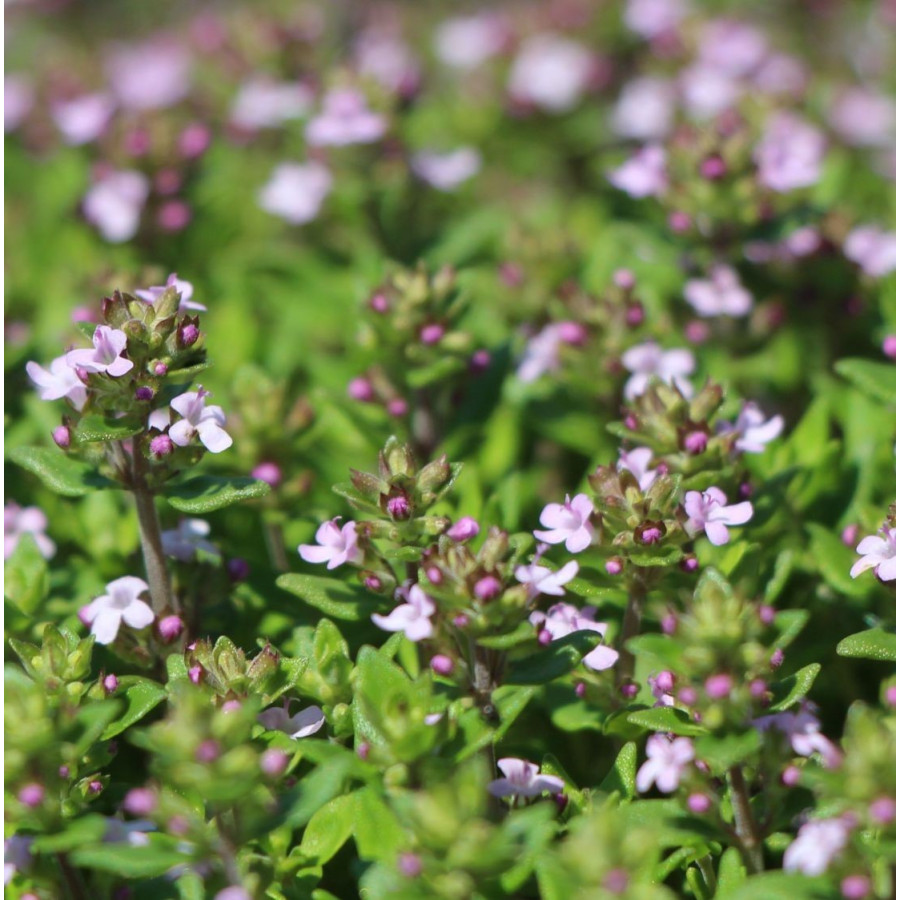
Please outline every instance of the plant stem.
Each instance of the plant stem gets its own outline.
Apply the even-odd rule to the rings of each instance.
[[[280,572],[285,572],[289,570],[289,562],[285,552],[283,531],[280,523],[272,520],[265,520],[264,529],[264,537],[270,561],[275,569]]]
[[[751,809],[747,788],[740,765],[735,765],[728,770],[728,780],[734,816],[735,830],[750,874],[755,874],[763,871],[764,866],[761,841]]]
[[[617,674],[619,683],[625,682],[633,678],[635,667],[635,657],[625,646],[628,640],[638,634],[640,626],[643,603],[646,597],[647,589],[642,577],[638,576],[630,580],[626,608],[624,613],[620,638],[620,654],[617,666]]]
[[[66,885],[67,891],[73,900],[84,900],[86,894],[80,878],[77,872],[72,866],[65,854],[60,852],[56,854],[56,858],[59,865]]]
[[[158,616],[168,609],[178,612],[177,602],[172,593],[168,572],[162,546],[160,526],[154,500],[154,495],[147,482],[147,466],[140,440],[135,438],[133,453],[133,479],[131,489],[134,495],[136,505],[142,549],[153,609]]]

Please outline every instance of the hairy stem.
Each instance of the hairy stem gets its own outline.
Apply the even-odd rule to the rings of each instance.
[[[625,646],[628,640],[638,634],[640,627],[642,608],[646,595],[647,589],[642,579],[638,577],[630,582],[626,607],[623,618],[620,639],[620,653],[617,665],[617,679],[621,684],[633,678],[635,667],[635,657]]]
[[[267,520],[264,525],[264,536],[267,550],[272,566],[276,571],[285,572],[289,570],[289,562],[285,551],[283,529],[278,521]]]
[[[177,602],[173,596],[164,554],[162,547],[161,530],[154,500],[154,495],[147,482],[147,463],[143,455],[141,443],[136,437],[133,454],[133,480],[131,488],[135,498],[141,541],[141,545],[150,592],[153,610],[158,616],[168,609],[178,611]]]
[[[735,831],[750,875],[762,872],[764,867],[761,839],[752,812],[746,783],[740,765],[730,767],[727,774],[734,816]]]

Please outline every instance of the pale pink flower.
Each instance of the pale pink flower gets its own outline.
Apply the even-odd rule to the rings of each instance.
[[[685,286],[684,293],[685,298],[702,318],[721,315],[739,317],[747,315],[752,308],[753,300],[749,291],[740,283],[737,272],[728,265],[718,264],[712,267],[709,273],[709,279],[689,279]]]
[[[5,132],[15,131],[22,123],[34,106],[34,89],[30,81],[22,75],[13,73],[7,73],[4,78],[4,124]]]
[[[808,79],[808,73],[806,68],[800,60],[793,56],[786,54],[775,53],[767,56],[753,77],[753,82],[759,90],[772,95],[787,95],[797,97],[801,97],[806,87]]]
[[[362,33],[357,41],[355,51],[357,68],[360,74],[371,78],[389,92],[405,97],[411,96],[418,88],[421,78],[420,67],[409,46],[398,36],[387,29],[370,28]]]
[[[127,337],[124,331],[103,325],[97,325],[92,340],[95,348],[73,350],[66,354],[67,364],[74,369],[81,369],[89,373],[105,373],[112,377],[118,377],[127,373],[135,364],[121,355],[125,351],[127,344]]]
[[[895,106],[893,100],[883,94],[864,87],[850,87],[841,91],[829,108],[829,123],[845,142],[853,146],[876,147],[890,147],[894,139],[895,129]]]
[[[706,24],[701,33],[698,57],[703,63],[736,77],[745,76],[762,63],[768,51],[768,45],[765,35],[756,28],[735,20],[719,19]]]
[[[539,774],[539,766],[526,760],[515,758],[503,758],[497,761],[497,765],[505,777],[492,781],[488,786],[488,790],[494,797],[505,797],[510,796],[528,798],[534,797],[546,792],[558,793],[564,789],[564,782],[556,776]]]
[[[647,491],[663,471],[660,467],[649,469],[649,464],[654,454],[651,448],[639,447],[630,451],[620,450],[620,457],[616,465],[617,471],[628,471],[635,477],[641,490]]]
[[[617,168],[608,172],[606,176],[613,186],[635,198],[642,198],[648,196],[660,196],[668,189],[668,178],[666,166],[666,150],[658,145],[648,145],[639,150]]]
[[[695,753],[692,741],[684,737],[678,737],[670,741],[665,735],[656,733],[650,736],[647,741],[646,748],[647,759],[638,770],[635,783],[638,792],[645,793],[655,783],[661,793],[672,793],[677,789],[684,771],[694,759]]]
[[[312,89],[305,85],[295,82],[280,82],[261,76],[253,76],[242,85],[232,103],[230,118],[232,124],[248,131],[253,131],[266,128],[276,128],[291,120],[303,117],[311,110],[314,98]]]
[[[648,341],[630,348],[622,356],[622,363],[627,370],[633,373],[626,383],[624,391],[626,399],[631,400],[643,393],[652,377],[656,377],[668,384],[673,384],[687,397],[692,396],[693,390],[691,385],[685,377],[695,370],[695,359],[689,350],[683,349],[663,350],[656,342]]]
[[[90,223],[96,226],[104,238],[113,243],[122,243],[132,238],[138,231],[142,211],[150,190],[150,184],[146,176],[135,170],[112,171],[91,187],[85,195],[82,205],[85,217]]]
[[[206,539],[210,533],[210,526],[207,521],[197,518],[187,518],[181,520],[176,529],[166,530],[161,533],[162,549],[166,555],[184,562],[189,562],[195,559],[198,550],[210,556],[220,558],[221,554],[217,547]]]
[[[689,8],[685,0],[628,0],[623,16],[624,23],[631,31],[648,40],[665,35],[674,31],[689,12]]]
[[[376,614],[371,615],[372,621],[381,629],[392,632],[403,632],[410,641],[416,642],[431,637],[433,633],[433,625],[430,618],[434,613],[436,608],[434,601],[418,585],[414,585],[408,589],[407,602],[398,606],[387,616]]]
[[[484,12],[474,15],[448,19],[436,28],[434,44],[437,56],[444,63],[455,68],[467,70],[476,68],[500,52],[504,47],[508,30],[502,19],[494,13]]]
[[[166,38],[159,38],[141,44],[126,46],[120,45],[111,52],[105,53],[105,66],[110,85],[121,105],[127,109],[140,112],[172,106],[186,96],[190,88],[191,58],[186,48]]]
[[[691,491],[687,492],[684,503],[684,507],[688,517],[685,528],[692,537],[704,530],[710,542],[717,546],[727,543],[729,538],[728,526],[742,525],[749,521],[753,514],[751,502],[746,501],[729,506],[725,494],[717,487],[710,487],[705,492]]]
[[[564,586],[576,576],[579,568],[578,563],[572,559],[556,571],[540,565],[535,561],[528,565],[519,565],[515,571],[515,577],[517,581],[528,586],[530,596],[534,597],[541,593],[549,596],[563,596],[565,592]]]
[[[675,90],[671,82],[665,79],[654,77],[640,77],[625,84],[614,108],[611,123],[614,131],[623,137],[646,141],[660,140],[668,134],[671,128],[675,102]]]
[[[270,731],[280,731],[286,734],[293,740],[297,740],[315,733],[321,729],[325,722],[325,715],[319,707],[314,705],[301,710],[292,717],[289,713],[289,701],[285,700],[282,707],[272,707],[261,712],[257,717],[257,721]]]
[[[173,272],[168,277],[165,285],[153,286],[146,289],[141,289],[134,292],[136,296],[150,303],[155,303],[169,287],[174,287],[181,297],[179,308],[179,313],[190,310],[207,312],[207,307],[197,302],[192,300],[194,289],[192,283],[178,278],[177,274]]]
[[[228,449],[234,441],[224,430],[226,419],[222,408],[216,405],[206,405],[206,398],[211,394],[199,386],[197,391],[187,392],[176,397],[170,403],[170,408],[183,417],[169,428],[169,437],[178,446],[187,446],[196,436],[209,452],[218,453]]]
[[[44,400],[54,400],[64,398],[70,401],[77,411],[81,411],[87,399],[87,389],[75,370],[69,365],[66,354],[53,360],[50,365],[49,371],[45,369],[36,362],[30,361],[26,364],[26,371],[29,377],[40,390],[40,397]]]
[[[783,416],[777,415],[768,420],[760,408],[754,402],[745,402],[734,424],[724,423],[720,426],[720,431],[736,433],[735,449],[747,453],[760,453],[764,451],[765,446],[780,435],[784,426]]]
[[[590,52],[581,45],[551,33],[541,33],[528,38],[522,45],[513,63],[508,82],[509,93],[516,101],[532,104],[548,112],[557,113],[568,111],[576,105],[589,84],[594,68],[594,61]]]
[[[595,531],[589,520],[594,511],[591,499],[585,494],[578,494],[572,499],[567,495],[563,504],[551,503],[544,507],[539,522],[551,531],[533,531],[536,538],[550,544],[565,543],[566,549],[572,553],[578,553],[587,548],[593,540]]]
[[[548,372],[556,371],[560,366],[560,348],[567,343],[577,343],[584,334],[576,322],[555,322],[547,325],[529,340],[525,348],[524,354],[516,373],[519,380],[529,384]]]
[[[783,860],[783,869],[789,872],[800,872],[808,876],[817,876],[823,874],[828,868],[833,860],[840,855],[847,843],[853,824],[848,818],[815,819],[801,826],[796,838],[786,849]]]
[[[781,111],[771,116],[767,123],[765,131],[753,154],[758,168],[758,178],[763,185],[777,192],[784,192],[813,185],[820,179],[827,141],[820,131],[793,113]]]
[[[607,625],[594,620],[595,608],[588,606],[580,610],[571,604],[557,603],[546,612],[536,611],[529,616],[529,622],[539,628],[541,633],[548,635],[551,641],[560,639],[576,632],[587,631],[594,632],[605,638]],[[595,671],[603,671],[615,665],[619,655],[617,651],[603,644],[599,644],[581,660],[587,667]]]
[[[839,749],[821,733],[821,723],[812,713],[808,707],[804,707],[798,712],[783,712],[758,718],[753,721],[754,726],[762,732],[774,727],[789,739],[793,751],[801,756],[808,757],[815,753],[819,753],[826,768],[833,769],[840,767],[842,759]]]
[[[66,143],[72,145],[80,145],[92,142],[103,134],[114,112],[115,102],[111,96],[105,93],[96,93],[81,96],[71,100],[54,104],[51,109],[51,114]]]
[[[26,534],[31,535],[41,554],[46,560],[52,558],[56,551],[56,545],[45,533],[48,526],[47,516],[37,507],[29,507],[23,508],[13,501],[8,501],[4,507],[4,559],[9,558],[15,550],[22,536]]]
[[[887,275],[896,268],[896,233],[884,231],[872,226],[861,226],[852,230],[846,237],[843,248],[846,257],[860,266],[867,275],[877,278]]]
[[[856,552],[862,554],[861,558],[854,564],[850,571],[851,577],[855,578],[869,569],[874,569],[877,577],[882,581],[892,581],[896,579],[896,529],[885,526],[879,535],[866,536],[857,546]]]
[[[414,154],[411,160],[412,171],[422,180],[438,190],[449,192],[478,173],[481,167],[481,155],[474,148],[466,146],[446,153],[440,153],[424,151]]]
[[[679,86],[684,107],[694,119],[707,120],[732,107],[744,92],[739,82],[726,72],[709,64],[698,62],[682,70],[679,76]]]
[[[313,161],[306,163],[282,163],[274,169],[268,181],[258,193],[258,202],[262,209],[295,225],[300,225],[312,221],[318,216],[323,202],[330,192],[333,184],[332,175],[323,164]]]
[[[110,644],[115,640],[122,622],[135,629],[141,629],[150,625],[154,619],[154,613],[148,604],[138,598],[142,593],[149,592],[149,587],[143,580],[132,576],[126,576],[115,580],[106,586],[108,593],[97,598],[80,611],[80,618],[91,626],[91,633],[100,644]]]
[[[355,522],[351,521],[339,526],[340,517],[320,524],[315,536],[319,546],[303,544],[298,549],[304,561],[315,564],[326,563],[329,571],[347,562],[353,563],[362,559],[362,553],[358,546],[358,539]]]
[[[365,96],[357,90],[349,88],[340,88],[329,91],[323,99],[321,112],[310,121],[305,132],[308,143],[314,146],[341,146],[364,143],[371,143],[380,139],[388,128],[385,117],[369,109]]]

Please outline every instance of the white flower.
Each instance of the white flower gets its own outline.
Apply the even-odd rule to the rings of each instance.
[[[613,112],[612,121],[613,130],[620,136],[645,141],[660,140],[670,132],[676,97],[673,85],[668,80],[654,77],[641,77],[627,83],[623,88]]]
[[[444,64],[461,69],[474,69],[501,51],[505,42],[507,29],[502,20],[492,13],[481,13],[475,15],[450,19],[438,26],[434,40],[436,55]]]
[[[666,383],[675,385],[687,398],[693,394],[692,385],[684,378],[695,370],[694,356],[687,349],[676,349],[665,351],[655,342],[649,341],[630,348],[622,355],[622,362],[625,368],[633,373],[627,382],[624,391],[626,399],[631,400],[643,393],[652,377],[656,376]]]
[[[649,196],[661,196],[668,188],[668,180],[666,164],[667,158],[665,149],[657,145],[648,145],[639,150],[616,169],[607,173],[608,179],[613,186],[637,199]]]
[[[77,410],[81,411],[87,399],[87,388],[67,360],[67,354],[53,360],[50,365],[49,371],[45,369],[36,362],[30,361],[26,364],[26,372],[30,378],[40,390],[40,397],[44,400],[68,399]]]
[[[150,185],[146,176],[135,170],[113,171],[91,187],[83,199],[83,209],[86,219],[97,227],[103,237],[110,242],[119,243],[127,241],[137,233],[142,210],[150,191]]]
[[[844,253],[848,259],[860,266],[867,275],[876,278],[887,275],[896,268],[896,233],[881,230],[871,226],[861,226],[854,229],[847,235],[843,247]]]
[[[70,351],[66,356],[67,363],[73,369],[81,369],[89,373],[104,373],[114,377],[118,377],[130,371],[135,364],[121,355],[125,351],[127,344],[127,337],[124,331],[103,325],[97,325],[92,340],[94,349],[81,349]]]
[[[56,104],[52,107],[51,114],[66,143],[77,146],[91,142],[100,136],[104,132],[115,109],[115,101],[106,93],[96,93],[79,97],[69,101]]]
[[[438,190],[449,192],[475,175],[481,169],[481,156],[474,148],[466,146],[446,153],[438,153],[425,151],[414,154],[411,161],[411,168],[419,178]]]
[[[289,120],[302,117],[312,108],[313,96],[311,89],[302,84],[289,82],[277,82],[264,77],[253,77],[243,84],[233,102],[231,112],[231,122],[241,128],[252,130],[277,127]]]
[[[197,302],[192,300],[194,291],[193,284],[177,277],[177,273],[172,272],[168,277],[165,285],[153,286],[146,289],[141,289],[134,292],[136,296],[150,303],[155,303],[169,287],[173,287],[180,295],[179,313],[187,310],[206,311],[207,307]]]
[[[50,559],[56,553],[56,544],[44,533],[49,525],[46,515],[37,507],[23,508],[11,500],[4,505],[4,559],[8,558],[15,550],[24,534],[30,534],[44,559]]]
[[[392,632],[403,631],[409,640],[415,642],[430,637],[433,633],[433,625],[429,617],[436,611],[435,602],[417,585],[413,585],[408,591],[408,602],[397,607],[387,616],[376,614],[371,615],[372,621],[381,629]]]
[[[131,576],[124,576],[106,585],[108,593],[95,599],[82,610],[80,615],[85,622],[91,625],[91,632],[99,644],[110,644],[115,640],[122,622],[136,630],[149,626],[154,619],[154,613],[147,603],[139,599],[139,595],[150,590],[147,584],[141,579]]]
[[[205,553],[220,558],[221,554],[217,547],[205,539],[210,534],[210,524],[203,519],[193,518],[191,519],[182,519],[176,529],[163,531],[161,535],[163,552],[168,556],[175,558],[183,562],[189,562],[195,558],[197,551],[201,550]]]
[[[515,758],[505,758],[498,760],[497,765],[505,777],[491,782],[488,786],[488,790],[493,796],[500,797],[512,796],[519,797],[534,797],[546,792],[558,793],[563,790],[564,782],[556,776],[539,774],[539,766],[526,760]]]
[[[219,453],[229,448],[234,440],[223,430],[226,420],[222,408],[216,405],[206,406],[205,398],[211,394],[199,386],[197,391],[184,393],[174,398],[170,404],[171,408],[184,417],[170,427],[169,435],[174,444],[187,447],[196,435],[202,444],[212,453]]]
[[[323,164],[314,161],[305,164],[297,163],[284,163],[277,166],[267,182],[258,194],[258,202],[262,209],[295,225],[305,224],[318,216],[322,203],[331,191],[333,180],[331,174]]]
[[[691,279],[686,283],[684,291],[685,298],[701,317],[709,317],[721,315],[739,317],[747,315],[751,310],[753,301],[752,296],[740,282],[736,271],[729,266],[720,264],[711,267],[709,280]]]
[[[799,829],[798,835],[785,852],[783,862],[784,870],[790,872],[800,872],[808,876],[822,875],[828,868],[832,860],[840,854],[847,842],[852,825],[848,820],[840,818],[809,821]]]
[[[781,416],[777,415],[766,421],[765,415],[754,402],[745,402],[733,426],[728,423],[724,423],[720,427],[722,431],[735,432],[738,436],[735,442],[735,449],[748,453],[760,453],[764,451],[765,445],[778,437],[783,429],[784,421]]]
[[[364,95],[355,89],[347,88],[330,90],[324,97],[321,112],[310,121],[306,128],[306,141],[313,146],[342,146],[365,143],[371,143],[380,139],[388,128],[385,117],[369,109]]]
[[[853,565],[850,571],[851,577],[856,578],[863,572],[874,568],[876,576],[882,581],[892,581],[896,579],[896,529],[883,527],[881,535],[866,536],[857,546],[856,552],[864,555]]]
[[[285,701],[284,707],[273,707],[263,711],[257,717],[257,721],[270,731],[280,731],[286,734],[292,739],[297,740],[315,733],[320,730],[325,722],[325,715],[319,707],[314,705],[306,708],[290,717],[288,709],[289,701]]]
[[[654,455],[652,449],[644,447],[639,447],[627,452],[620,449],[620,457],[616,465],[617,471],[628,471],[635,477],[641,490],[646,492],[659,476],[661,469],[657,467],[652,469],[648,468],[650,461]]]
[[[685,526],[686,531],[693,536],[704,530],[713,545],[720,546],[728,542],[729,538],[728,526],[742,525],[749,521],[753,514],[752,504],[748,501],[728,506],[725,494],[717,487],[711,487],[704,492],[688,491],[685,497],[684,508],[688,516]]]
[[[578,494],[572,499],[567,495],[563,504],[551,503],[545,506],[540,517],[540,523],[551,530],[547,531],[534,531],[535,538],[550,544],[565,543],[566,549],[571,553],[578,553],[587,548],[593,540],[595,531],[589,519],[594,511],[592,500],[585,494]]]
[[[546,614],[540,611],[533,612],[529,618],[530,623],[549,635],[551,640],[557,640],[579,631],[592,631],[604,638],[607,628],[607,624],[594,621],[595,608],[588,606],[581,610],[571,604],[557,603],[548,610]],[[603,644],[599,644],[584,657],[582,661],[587,667],[595,671],[602,671],[612,667],[618,659],[618,652]]]
[[[327,569],[331,570],[347,562],[358,562],[363,556],[358,547],[356,525],[352,520],[341,526],[337,525],[341,517],[320,524],[315,536],[319,546],[307,544],[299,545],[298,552],[304,561],[315,564],[327,563]]]
[[[638,771],[635,782],[637,791],[644,794],[654,783],[662,793],[671,793],[677,789],[683,772],[695,757],[694,748],[690,739],[681,736],[670,741],[662,734],[653,734],[648,738],[646,748],[647,759]]]
[[[542,594],[550,596],[564,596],[565,591],[563,586],[572,580],[577,574],[579,567],[577,561],[571,560],[558,570],[554,571],[546,567],[538,565],[536,561],[528,565],[518,566],[515,571],[515,577],[517,581],[528,586],[530,595],[535,596]]]
[[[579,44],[550,33],[543,33],[528,38],[523,44],[513,64],[508,83],[509,93],[518,101],[531,103],[549,112],[556,113],[564,112],[575,106],[589,82],[593,67],[593,60],[589,51]]]

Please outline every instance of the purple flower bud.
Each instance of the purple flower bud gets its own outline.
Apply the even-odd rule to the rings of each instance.
[[[113,674],[109,674],[104,677],[102,683],[102,687],[107,694],[112,694],[118,689],[119,683],[118,678]]]
[[[623,561],[617,557],[613,557],[605,563],[605,569],[608,574],[614,576],[619,575],[623,571],[624,565]]]
[[[873,801],[869,808],[869,813],[871,817],[877,824],[884,825],[892,824],[896,817],[896,802],[893,797],[883,796]]]
[[[693,687],[685,686],[678,691],[677,698],[679,702],[687,706],[692,706],[697,700],[697,692]]]
[[[141,817],[149,815],[156,809],[157,803],[157,797],[153,790],[146,788],[133,788],[126,794],[122,804],[125,811],[132,815]]]
[[[748,482],[742,482],[739,486],[738,490],[739,496],[743,499],[749,499],[753,493],[753,489],[752,485]]]
[[[438,654],[433,656],[430,662],[430,666],[435,673],[446,676],[451,674],[454,668],[454,661],[449,657],[442,654]]]
[[[675,676],[670,670],[663,670],[655,677],[655,686],[657,690],[666,693],[671,693],[674,687],[675,681]]]
[[[478,580],[474,587],[474,596],[483,601],[488,601],[497,597],[502,592],[502,584],[495,576],[487,575]]]
[[[685,436],[684,441],[684,449],[688,452],[695,455],[705,452],[709,440],[708,435],[701,431],[692,431]]]
[[[841,888],[842,896],[847,900],[863,900],[870,894],[871,888],[871,884],[870,880],[866,875],[856,874],[845,877],[841,882]]]
[[[158,621],[158,629],[160,636],[166,644],[174,640],[181,634],[184,629],[184,622],[178,615],[170,615],[164,617]]]
[[[713,155],[703,160],[700,165],[699,170],[701,177],[710,180],[717,180],[723,177],[727,172],[727,168],[723,159],[717,155]]]
[[[565,343],[574,346],[580,346],[587,340],[587,331],[584,326],[579,323],[571,321],[564,321],[559,323],[558,330],[559,339]]]
[[[692,320],[685,325],[684,332],[685,338],[691,343],[697,345],[704,343],[709,338],[710,330],[707,323],[697,320]]]
[[[281,750],[273,748],[269,748],[260,756],[260,766],[261,770],[266,776],[274,778],[278,777],[284,773],[288,766],[290,761],[289,755]]]
[[[776,669],[781,666],[784,661],[785,656],[783,651],[781,648],[777,648],[770,658],[770,666],[772,669]]]
[[[437,323],[432,323],[423,326],[419,333],[419,337],[423,344],[430,346],[436,344],[441,340],[445,333],[445,327]]]
[[[200,744],[195,752],[195,757],[199,763],[210,763],[216,760],[220,754],[220,747],[217,741],[212,739],[207,739]]]
[[[58,772],[59,777],[63,779],[68,779],[70,775],[70,770],[67,765],[63,765],[59,767]]]
[[[521,267],[514,263],[506,261],[500,264],[498,268],[498,274],[501,281],[506,287],[513,288],[521,286],[524,281],[524,274]]]
[[[160,377],[164,377],[168,372],[168,367],[165,363],[161,362],[156,362],[153,366],[153,371],[156,376]]]
[[[435,585],[441,584],[443,580],[443,575],[440,569],[436,566],[428,566],[425,573],[429,582]]]
[[[388,402],[386,408],[389,415],[398,418],[406,416],[408,412],[408,404],[403,398],[394,398]]]
[[[89,782],[87,788],[89,794],[95,795],[100,793],[103,789],[103,785],[101,781],[96,779]]]
[[[190,322],[180,327],[177,334],[179,346],[187,348],[196,343],[200,335],[199,328],[193,322]]]
[[[60,425],[53,430],[52,437],[57,446],[64,450],[68,449],[71,443],[71,431],[66,425]]]
[[[203,668],[197,664],[189,669],[188,673],[190,681],[195,685],[200,684],[203,676]]]
[[[671,636],[677,629],[678,621],[677,617],[674,613],[670,612],[663,616],[661,623],[661,629],[664,634]]]
[[[638,422],[635,416],[629,413],[624,420],[624,424],[627,429],[632,430],[636,430],[638,426]]]
[[[157,221],[161,229],[168,232],[177,232],[182,230],[191,222],[192,214],[190,206],[182,200],[169,200],[162,204],[157,215]]]
[[[409,518],[411,514],[411,504],[406,496],[400,495],[388,499],[386,506],[387,511],[393,520],[405,520]]]
[[[190,123],[180,134],[178,140],[178,146],[180,154],[187,159],[193,159],[202,155],[208,147],[211,141],[211,134],[208,128],[200,123]]]
[[[480,525],[474,518],[466,516],[461,518],[448,529],[446,533],[449,538],[457,542],[464,542],[478,535],[480,531]]]
[[[792,765],[786,767],[782,773],[780,779],[783,785],[790,787],[796,786],[799,782],[801,775],[801,770],[797,767]]]
[[[139,386],[135,392],[135,400],[142,402],[146,402],[153,399],[155,393],[151,387],[147,386]]]
[[[624,868],[615,868],[606,873],[603,882],[603,888],[608,892],[612,894],[623,894],[628,890],[629,884],[629,874]]]
[[[92,620],[89,616],[88,611],[88,604],[78,609],[77,615],[82,624],[86,626],[86,627],[90,627]]]
[[[469,618],[464,614],[458,614],[452,619],[452,624],[459,629],[465,629],[469,624]]]
[[[240,700],[232,699],[226,701],[221,708],[222,712],[226,714],[239,711],[242,707]]]
[[[372,310],[380,314],[386,313],[389,309],[389,303],[386,297],[381,293],[376,293],[371,299],[369,304]]]
[[[558,813],[562,813],[568,805],[568,798],[563,791],[554,794],[552,798],[557,806]]]
[[[125,152],[129,155],[135,157],[140,157],[144,155],[149,151],[151,144],[149,133],[145,129],[139,128],[135,128],[125,134],[123,141]]]
[[[269,461],[264,461],[255,466],[251,472],[251,477],[269,484],[273,488],[278,486],[282,480],[282,473],[281,469],[275,462]]]
[[[896,336],[892,334],[887,336],[882,343],[882,349],[885,356],[892,360],[896,360]]]
[[[692,225],[692,221],[690,217],[687,213],[679,211],[673,211],[668,218],[668,224],[671,230],[677,234],[685,233],[691,229]]]
[[[749,687],[749,692],[752,697],[757,700],[762,699],[766,696],[768,688],[767,683],[762,679],[758,678],[751,681]]]
[[[150,452],[152,456],[158,460],[162,459],[174,452],[174,443],[167,434],[159,434],[152,438],[150,442]]]
[[[662,539],[662,531],[657,525],[648,525],[642,527],[640,531],[640,539],[643,544],[656,544]]]
[[[546,629],[541,629],[538,633],[537,638],[538,642],[543,646],[545,646],[552,642],[552,635],[550,631]]]
[[[366,742],[361,742],[356,749],[357,756],[364,761],[368,758],[370,750],[370,745]]]
[[[491,357],[489,352],[484,349],[479,349],[473,353],[469,361],[469,371],[473,374],[479,374],[485,371],[489,366],[491,362]]]
[[[885,695],[885,703],[892,708],[896,708],[896,685],[891,685],[886,688]]]
[[[245,580],[249,577],[250,571],[250,565],[245,559],[236,557],[228,560],[226,567],[229,578],[234,584]]]
[[[43,801],[45,795],[45,791],[42,785],[35,783],[31,783],[24,786],[18,793],[18,800],[25,806],[32,808],[39,806]]]
[[[849,547],[855,547],[858,542],[859,526],[855,523],[851,523],[844,528],[841,535],[841,539],[844,544]]]
[[[580,699],[584,697],[586,693],[586,684],[580,681],[575,684],[574,691],[576,697]]]
[[[623,684],[620,688],[620,692],[625,699],[630,700],[637,696],[639,690],[638,685],[631,682]]]
[[[613,281],[615,285],[623,290],[630,290],[634,288],[636,281],[635,277],[632,271],[624,268],[616,270],[613,274]]]
[[[645,312],[643,306],[639,303],[632,303],[627,307],[625,317],[626,325],[631,328],[635,328],[641,325],[645,319]]]
[[[683,571],[690,573],[696,571],[699,567],[699,563],[696,557],[692,555],[688,555],[681,561],[680,566]]]
[[[770,605],[764,605],[759,606],[758,613],[759,620],[762,624],[768,626],[772,624],[775,620],[776,610]]]
[[[699,815],[705,814],[711,808],[711,802],[708,796],[702,793],[691,793],[687,799],[687,805],[689,810],[693,813]]]
[[[733,686],[733,681],[730,675],[724,673],[711,676],[705,681],[705,689],[708,696],[714,700],[723,699],[729,696]]]
[[[382,583],[379,577],[373,574],[369,574],[364,579],[364,586],[369,590],[376,592],[380,591],[382,588]]]
[[[95,312],[93,308],[89,306],[80,306],[73,309],[71,316],[71,321],[76,324],[82,322],[95,322]]]
[[[349,396],[353,399],[362,402],[371,402],[375,397],[374,389],[369,379],[362,377],[356,377],[349,382],[347,390]]]
[[[399,870],[405,877],[414,878],[421,874],[423,866],[420,857],[413,853],[407,852],[401,854],[398,859],[398,866]]]

